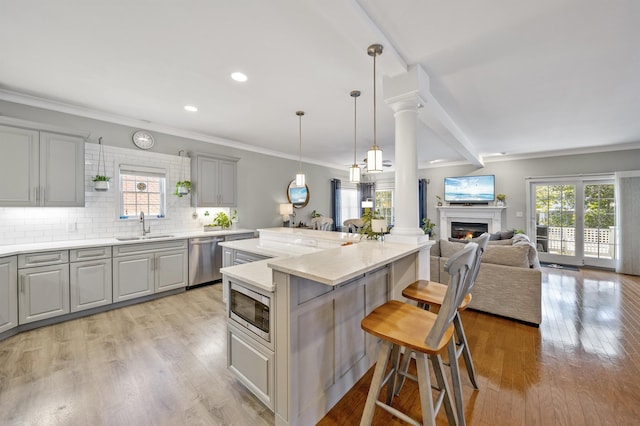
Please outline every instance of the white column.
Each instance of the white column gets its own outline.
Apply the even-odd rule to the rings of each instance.
[[[394,110],[395,124],[395,188],[394,199],[395,223],[387,240],[419,243],[428,239],[420,228],[419,223],[417,140],[418,108],[425,103],[421,94],[428,92],[428,77],[421,67],[417,66],[409,69],[407,73],[393,77],[384,77],[384,90],[385,102]]]

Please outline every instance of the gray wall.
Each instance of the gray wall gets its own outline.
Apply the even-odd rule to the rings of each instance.
[[[437,167],[420,170],[419,177],[430,179],[428,217],[437,221],[438,217],[434,195],[443,195],[443,180],[445,176],[455,176],[471,174],[496,174],[496,191],[507,195],[506,228],[525,229],[525,179],[529,177],[571,175],[633,170],[640,168],[640,149],[592,154],[550,157],[526,160],[499,161],[487,163],[485,168],[476,169],[471,166]],[[201,141],[173,136],[152,131],[157,141],[152,151],[175,155],[181,149],[190,152],[202,152],[239,157],[238,170],[238,209],[242,228],[255,228],[282,225],[277,206],[287,201],[286,190],[288,183],[294,178],[298,168],[297,161],[255,153]],[[100,135],[106,145],[134,148],[130,138],[136,128],[8,102],[0,100],[0,115],[65,127],[91,133],[90,139],[95,143]],[[296,210],[296,221],[310,222],[310,212],[315,209],[325,214],[330,214],[330,178],[348,179],[347,170],[339,170],[303,163],[311,199],[307,207]],[[393,180],[393,173],[385,173],[370,178],[373,180],[386,181]],[[523,217],[515,217],[518,211],[523,212]],[[292,140],[292,147],[297,146]]]
[[[600,153],[550,157],[524,160],[500,161],[486,163],[484,168],[476,169],[471,166],[439,167],[428,169],[420,170],[419,177],[429,179],[428,192],[428,217],[437,222],[438,218],[435,195],[444,196],[444,177],[451,176],[494,174],[496,178],[496,193],[504,193],[506,197],[506,225],[504,229],[526,229],[526,179],[532,177],[558,176],[603,173],[640,169],[640,148],[635,150],[617,151]],[[524,217],[516,217],[516,212],[522,212]],[[435,231],[440,235],[439,228]]]
[[[282,226],[282,219],[279,215],[279,204],[287,202],[287,185],[294,178],[299,166],[297,161],[256,153],[234,148],[161,133],[151,130],[156,142],[151,151],[176,155],[182,149],[189,153],[196,152],[225,155],[240,158],[238,165],[238,212],[241,228],[253,228]],[[130,136],[140,127],[130,127],[97,120],[4,101],[0,101],[0,115],[36,122],[54,125],[83,132],[90,133],[89,142],[97,143],[98,138],[102,136],[104,145],[135,149]],[[330,215],[330,179],[336,177],[343,178],[347,177],[347,171],[341,171],[311,164],[303,163],[302,167],[305,172],[311,200],[306,208],[296,209],[296,223],[300,221],[310,223],[310,212],[314,209]],[[292,148],[297,148],[297,142],[292,140]]]

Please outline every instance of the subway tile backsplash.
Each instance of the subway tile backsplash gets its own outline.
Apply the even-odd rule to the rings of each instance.
[[[193,219],[192,214],[196,209],[190,206],[191,199],[190,195],[179,198],[173,194],[176,182],[182,178],[182,158],[177,155],[170,155],[108,146],[104,145],[104,153],[106,160],[106,175],[111,177],[110,188],[107,192],[94,191],[92,179],[97,173],[99,144],[85,143],[85,207],[58,208],[54,207],[41,208],[27,207],[0,207],[0,245],[101,238],[128,235],[138,235],[141,231],[141,226],[137,218],[124,220],[118,218],[118,182],[117,171],[120,164],[130,164],[163,168],[167,170],[166,191],[166,217],[161,219],[147,217],[147,226],[151,226],[151,233],[170,233],[202,230],[202,226],[211,220],[203,216],[204,209],[198,209],[198,219]],[[184,177],[190,181],[190,158],[184,158]],[[212,218],[219,211],[229,212],[229,209],[208,208]]]

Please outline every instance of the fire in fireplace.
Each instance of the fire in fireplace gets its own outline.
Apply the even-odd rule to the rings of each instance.
[[[451,222],[451,237],[457,239],[462,239],[475,238],[479,236],[483,233],[488,231],[488,223],[458,222]]]

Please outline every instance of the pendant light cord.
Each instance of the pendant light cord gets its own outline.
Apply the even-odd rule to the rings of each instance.
[[[97,175],[104,176],[106,176],[106,167],[104,159],[103,146],[102,141],[102,137],[99,137],[98,144],[99,142],[99,157]],[[100,165],[102,161],[104,175],[100,175],[100,166]]]
[[[302,159],[302,135],[301,124],[302,116],[304,115],[304,111],[296,111],[296,114],[299,118],[299,174],[302,174],[302,169],[301,165]]]
[[[374,54],[373,57],[373,124],[374,136],[373,134],[374,140],[374,148],[378,147],[377,146],[377,141],[376,134],[377,136],[376,115],[376,58],[377,54]]]

